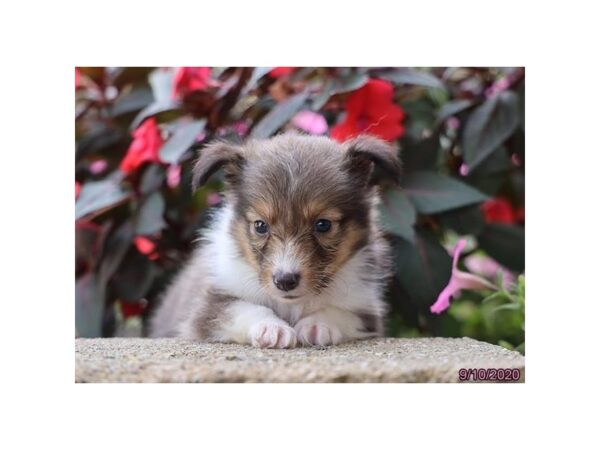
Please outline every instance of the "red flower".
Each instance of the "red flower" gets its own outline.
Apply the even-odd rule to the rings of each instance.
[[[525,222],[525,208],[523,207],[519,207],[514,211],[515,215],[515,220],[519,223],[524,224]]]
[[[295,67],[276,67],[267,73],[271,76],[271,77],[276,78],[289,75],[294,72],[297,68]]]
[[[82,87],[81,80],[81,74],[80,69],[76,67],[75,70],[75,86],[76,90]]]
[[[483,210],[486,222],[490,223],[492,222],[510,224],[515,223],[517,218],[512,205],[507,199],[499,197],[501,198],[495,198],[487,201],[482,204],[482,210]]]
[[[146,255],[149,259],[153,260],[157,259],[159,255],[156,249],[156,244],[151,240],[146,237],[142,236],[137,236],[134,240],[134,244],[140,253]]]
[[[120,168],[125,174],[129,174],[135,171],[145,162],[160,162],[159,155],[159,151],[163,143],[160,131],[156,123],[155,118],[150,118],[143,122],[133,133],[133,140],[129,147],[125,158],[121,161]]]
[[[119,301],[119,305],[123,316],[126,320],[128,318],[142,315],[147,306],[147,301],[144,299],[136,302],[129,302]]]
[[[174,82],[172,96],[174,99],[183,97],[194,91],[202,90],[213,85],[213,81],[211,79],[211,67],[182,67],[177,70],[174,78]]]
[[[346,104],[346,119],[331,130],[331,137],[339,142],[343,142],[362,134],[369,134],[391,142],[402,136],[404,132],[402,121],[405,115],[403,109],[393,102],[393,85],[387,81],[376,79],[370,79],[365,85],[350,95]]]

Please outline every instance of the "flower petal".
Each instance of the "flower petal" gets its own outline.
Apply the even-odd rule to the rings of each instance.
[[[489,289],[496,290],[497,287],[482,277],[466,272],[461,271],[457,267],[458,261],[466,243],[466,239],[460,239],[457,243],[453,252],[452,272],[451,277],[447,285],[439,295],[436,301],[430,308],[431,313],[439,314],[447,309],[450,305],[450,300],[453,296],[457,296],[460,291],[464,289],[476,290]]]
[[[365,85],[350,94],[346,102],[346,115],[344,121],[335,126],[331,131],[331,137],[341,142],[355,137],[362,133],[372,135],[391,142],[396,140],[404,134],[405,129],[402,123],[405,114],[401,107],[393,102],[394,90],[393,85],[388,81],[376,79],[370,79]]]
[[[480,276],[459,270],[458,269],[454,271],[453,276],[454,283],[461,291],[462,289],[479,290],[488,289],[495,290],[498,288],[494,285],[484,278]]]
[[[160,131],[156,122],[155,118],[150,118],[143,122],[133,133],[133,139],[127,151],[125,158],[121,161],[120,168],[125,174],[129,174],[135,171],[145,162],[160,162],[159,157],[159,151],[163,143]]]
[[[321,114],[308,110],[304,110],[297,113],[292,120],[292,124],[297,128],[306,132],[312,135],[321,135],[327,132],[328,128],[327,123],[325,119]]]

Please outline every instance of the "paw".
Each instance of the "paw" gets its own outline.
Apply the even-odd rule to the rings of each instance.
[[[250,338],[253,346],[261,348],[291,348],[295,347],[297,342],[296,333],[290,326],[274,321],[263,321],[253,326],[250,330]]]
[[[334,325],[328,324],[317,319],[308,317],[299,321],[294,328],[295,328],[299,342],[303,345],[316,346],[326,346],[338,344],[342,341],[342,332]]]

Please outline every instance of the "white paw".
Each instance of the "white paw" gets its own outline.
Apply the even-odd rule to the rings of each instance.
[[[250,328],[250,338],[253,346],[261,348],[292,348],[296,346],[296,333],[293,328],[275,321],[263,321]]]
[[[336,326],[321,322],[316,319],[308,317],[299,321],[294,328],[297,334],[298,340],[302,345],[319,346],[325,346],[334,345],[340,343],[342,339],[342,333]]]

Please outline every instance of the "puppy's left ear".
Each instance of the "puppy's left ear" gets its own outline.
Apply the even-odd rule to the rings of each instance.
[[[388,179],[395,184],[399,184],[399,179],[401,172],[401,165],[398,156],[397,150],[391,145],[386,142],[371,136],[363,135],[349,141],[345,144],[347,148],[347,165],[350,172],[362,178],[365,184],[378,184],[382,178]],[[374,168],[376,169],[376,174],[372,173]]]

